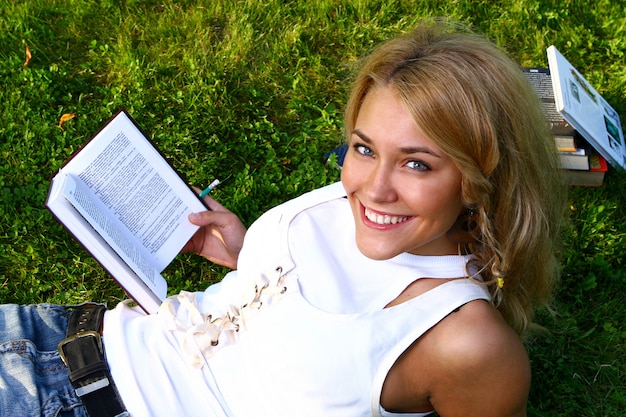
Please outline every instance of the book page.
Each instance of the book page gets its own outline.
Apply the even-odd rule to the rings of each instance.
[[[160,272],[170,263],[198,228],[190,223],[186,218],[190,213],[207,210],[187,185],[126,115],[123,111],[101,130],[61,171],[74,176],[103,204],[110,216],[114,216],[128,231],[145,250],[150,257],[152,266]]]
[[[119,132],[101,154],[80,173],[78,177],[99,199],[109,209],[109,213],[115,216],[149,253],[159,258],[158,253],[178,226],[188,209],[179,196],[171,189],[157,170],[150,165],[147,160],[132,144],[124,132]],[[165,262],[158,262],[158,267],[161,271],[169,262],[166,258]]]
[[[63,195],[89,223],[99,235],[103,237],[106,241],[137,275],[157,294],[163,294],[166,290],[166,285],[159,273],[152,265],[144,247],[138,244],[132,235],[125,233],[124,228],[115,217],[108,216],[103,203],[92,195],[82,183],[70,175],[65,175],[63,189]]]
[[[554,135],[574,135],[574,129],[563,117],[556,108],[555,99],[550,72],[548,68],[524,68],[524,74],[543,103],[545,112],[544,113],[550,124],[551,130]]]

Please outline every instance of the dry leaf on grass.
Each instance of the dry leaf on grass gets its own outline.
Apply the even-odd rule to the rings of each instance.
[[[67,121],[73,119],[75,116],[75,114],[70,113],[66,113],[61,116],[59,124],[59,128],[63,129],[62,125]]]
[[[25,57],[24,67],[28,66],[29,63],[32,57],[32,54],[30,50],[29,46],[27,42],[24,42],[25,46],[25,51],[26,59]]]

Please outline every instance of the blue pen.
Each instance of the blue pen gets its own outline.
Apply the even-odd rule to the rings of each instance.
[[[218,179],[216,179],[212,182],[211,182],[209,186],[200,193],[200,198],[203,198],[209,194],[220,182]]]

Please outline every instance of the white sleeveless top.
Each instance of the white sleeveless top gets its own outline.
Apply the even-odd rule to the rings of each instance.
[[[307,194],[269,211],[250,227],[239,260],[238,270],[229,274],[219,283],[200,293],[183,293],[167,300],[157,315],[148,316],[123,304],[106,313],[104,340],[107,356],[115,382],[132,417],[151,416],[270,417],[422,416],[427,414],[396,414],[385,412],[379,405],[384,380],[394,362],[415,340],[455,309],[472,300],[490,298],[486,288],[468,279],[449,281],[422,295],[390,308],[383,308],[417,278],[453,278],[466,276],[467,257],[454,256],[426,257],[404,254],[387,261],[375,261],[365,257],[355,248],[353,216],[340,183]]]

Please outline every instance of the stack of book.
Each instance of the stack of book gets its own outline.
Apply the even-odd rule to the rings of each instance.
[[[553,45],[547,49],[549,68],[524,68],[525,74],[542,100],[546,114],[551,126],[565,179],[570,185],[591,186],[602,186],[609,164],[622,170],[626,168],[626,148],[619,115],[568,61],[563,56]]]

